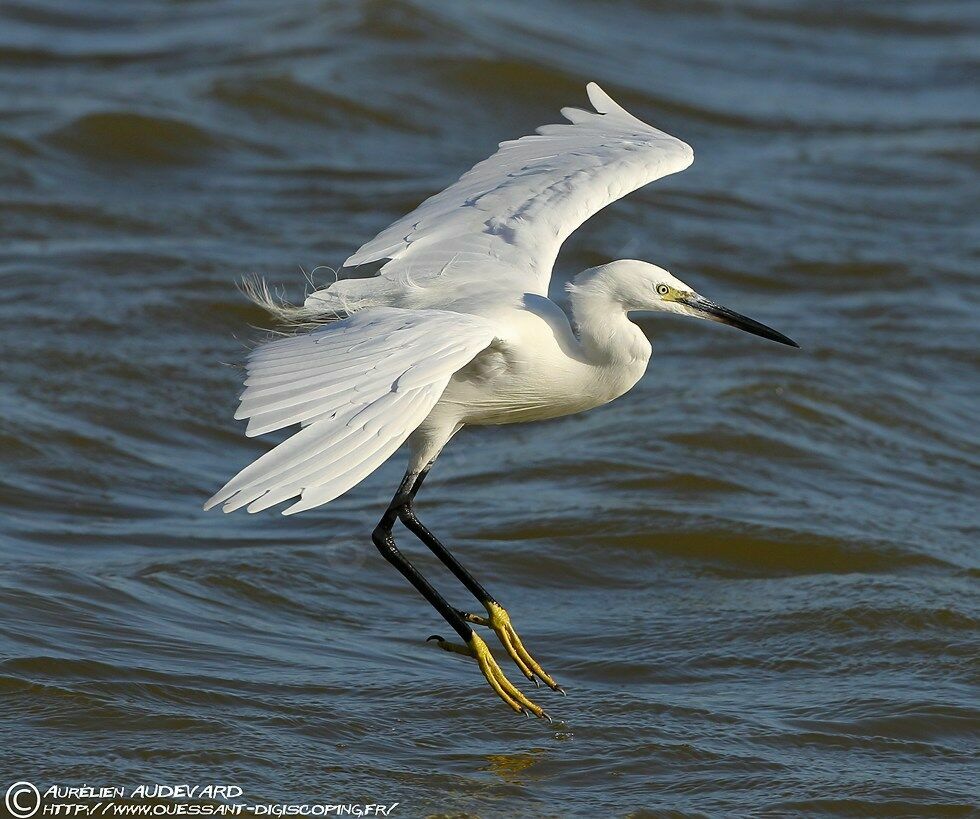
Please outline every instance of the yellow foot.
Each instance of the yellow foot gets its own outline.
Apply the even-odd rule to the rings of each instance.
[[[544,710],[529,699],[506,678],[491,654],[485,642],[474,632],[466,646],[453,644],[436,635],[427,638],[427,642],[435,640],[442,649],[475,658],[481,671],[493,689],[506,704],[518,713],[527,716],[529,712],[540,718],[552,721],[550,717]]]
[[[538,686],[537,676],[552,689],[565,696],[565,691],[529,654],[511,623],[509,616],[505,609],[498,604],[492,602],[486,604],[489,617],[485,618],[481,616],[470,614],[465,615],[465,620],[492,628],[497,635],[508,654],[526,677]]]

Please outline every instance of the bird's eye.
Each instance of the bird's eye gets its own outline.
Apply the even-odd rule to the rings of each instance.
[[[662,296],[666,295],[670,292],[670,288],[665,284],[659,284],[656,288],[657,292]]]

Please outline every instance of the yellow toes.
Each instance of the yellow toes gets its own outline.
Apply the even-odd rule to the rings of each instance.
[[[439,647],[446,651],[472,657],[475,656],[470,648],[467,646],[451,643],[447,641],[439,635],[432,635],[426,639],[426,642],[436,641]]]
[[[492,688],[503,701],[516,712],[525,715],[529,712],[540,718],[551,720],[550,716],[508,680],[493,657],[487,645],[477,634],[473,633],[466,646],[451,643],[436,635],[429,637],[427,641],[436,641],[443,650],[475,658],[482,673]]]
[[[511,623],[509,616],[505,609],[496,603],[487,603],[486,607],[489,614],[488,625],[494,630],[508,654],[526,677],[537,684],[535,677],[539,678],[552,689],[564,694],[564,690],[556,682],[529,654]]]
[[[524,713],[525,709],[540,718],[550,719],[546,712],[527,697],[507,679],[492,656],[485,642],[474,632],[468,644],[477,660],[481,671],[492,687],[501,699],[518,713]]]

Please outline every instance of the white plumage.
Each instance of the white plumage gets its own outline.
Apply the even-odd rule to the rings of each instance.
[[[321,327],[261,346],[249,356],[246,386],[236,418],[248,420],[248,436],[298,425],[303,428],[234,476],[205,506],[256,512],[300,496],[284,513],[305,511],[334,499],[368,476],[407,439],[412,450],[406,475],[372,536],[379,549],[437,610],[465,642],[494,691],[515,711],[547,715],[506,679],[471,622],[491,626],[524,675],[562,690],[525,649],[504,610],[418,519],[412,502],[440,450],[465,424],[492,425],[550,418],[597,407],[628,391],[644,373],[652,347],[627,314],[639,310],[670,312],[726,323],[785,344],[795,343],[769,328],[706,300],[664,269],[636,260],[617,261],[581,272],[569,289],[572,316],[547,297],[551,270],[562,242],[589,216],[639,186],[686,168],[693,160],[692,148],[630,115],[593,83],[587,92],[596,112],[562,109],[570,124],[543,126],[537,134],[501,144],[499,151],[378,235],[347,259],[346,267],[382,262],[375,276],[343,279],[309,296],[301,309],[276,306],[262,290],[255,299],[277,314]],[[398,518],[438,556],[488,610],[486,619],[462,614],[448,603],[397,549],[391,530]]]
[[[300,423],[307,427],[247,467],[206,503],[206,510],[222,502],[226,512],[246,506],[254,513],[300,494],[304,498],[283,512],[288,515],[332,500],[375,470],[428,415],[445,388],[450,376],[489,344],[494,334],[493,326],[480,318],[441,311],[374,308],[307,334],[271,342],[257,349],[248,360],[246,386],[235,418],[249,420],[246,435],[257,435]]]
[[[640,121],[616,103],[593,82],[586,89],[597,113],[571,108],[561,110],[570,123],[541,126],[536,134],[501,143],[498,151],[360,248],[345,261],[345,268],[388,259],[377,278],[344,280],[311,295],[306,304],[330,310],[383,303],[399,306],[446,307],[468,299],[516,298],[527,292],[547,297],[553,263],[562,244],[574,230],[601,209],[639,187],[690,166],[694,151],[685,143]]]
[[[349,258],[344,267],[387,260],[375,277],[343,279],[307,297],[305,313],[323,320],[353,314],[313,332],[265,344],[249,355],[247,385],[235,418],[248,420],[246,435],[259,435],[296,424],[307,427],[241,471],[207,502],[206,510],[223,502],[226,513],[245,506],[254,513],[301,494],[303,499],[284,510],[286,515],[331,501],[372,472],[430,415],[454,374],[498,338],[498,350],[483,365],[497,376],[483,383],[483,412],[498,423],[564,414],[570,397],[576,409],[600,403],[631,387],[640,373],[630,371],[624,383],[606,384],[568,352],[578,344],[562,312],[546,299],[552,266],[563,241],[592,214],[641,185],[687,167],[694,157],[691,147],[630,115],[592,82],[587,91],[597,113],[571,108],[561,110],[571,124],[543,126],[536,135],[501,143],[499,151],[378,235]],[[528,373],[505,386],[507,362],[521,329],[552,335],[540,347],[543,365],[551,358],[553,377],[570,370],[573,383],[557,384],[558,393],[526,383]],[[459,412],[458,397],[449,415],[442,413],[419,440],[420,457],[434,455],[462,423],[488,422],[477,412]],[[481,387],[471,382],[454,391],[465,394]],[[646,344],[634,338],[641,360]]]
[[[499,424],[553,417],[594,407],[621,395],[641,377],[650,354],[649,342],[625,314],[630,310],[663,310],[719,320],[688,300],[661,296],[655,288],[669,286],[671,294],[697,295],[665,270],[642,262],[618,262],[581,273],[571,294],[575,331],[565,313],[547,297],[551,269],[563,240],[589,216],[637,187],[687,167],[694,160],[691,147],[629,114],[592,82],[587,90],[596,113],[566,107],[562,112],[571,124],[543,126],[537,134],[501,143],[499,151],[381,233],[346,260],[346,267],[384,261],[375,277],[342,279],[306,298],[304,317],[325,323],[320,329],[262,345],[249,356],[246,386],[235,418],[248,420],[246,435],[257,435],[298,424],[306,427],[240,472],[206,503],[206,510],[222,502],[226,512],[245,507],[252,513],[300,495],[286,515],[331,501],[363,479],[412,435],[411,471],[420,472],[465,424]]]

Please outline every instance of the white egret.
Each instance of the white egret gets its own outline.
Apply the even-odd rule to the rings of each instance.
[[[499,150],[362,247],[346,261],[345,268],[383,262],[373,276],[342,279],[309,295],[300,308],[277,303],[261,287],[251,295],[294,327],[293,335],[258,346],[248,358],[246,386],[235,418],[248,420],[246,434],[252,436],[299,424],[303,428],[238,473],[204,507],[256,512],[299,496],[282,514],[294,514],[331,501],[368,476],[407,439],[410,449],[408,470],[372,536],[377,547],[456,631],[465,647],[434,637],[443,648],[471,655],[496,694],[516,712],[548,715],[506,678],[472,624],[489,625],[524,676],[562,691],[524,647],[505,610],[419,520],[412,502],[442,448],[464,425],[494,425],[553,418],[601,406],[626,392],[644,375],[652,345],[629,317],[631,311],[665,311],[728,324],[777,342],[798,345],[772,329],[711,302],[665,270],[642,261],[620,260],[584,271],[569,286],[571,316],[547,297],[551,270],[562,242],[591,215],[636,188],[690,166],[694,153],[687,144],[638,120],[592,83],[586,88],[595,112],[569,108],[561,110],[570,123],[543,126],[536,134],[500,144]],[[487,610],[483,617],[454,609],[400,552],[392,536],[397,519],[427,545]]]

